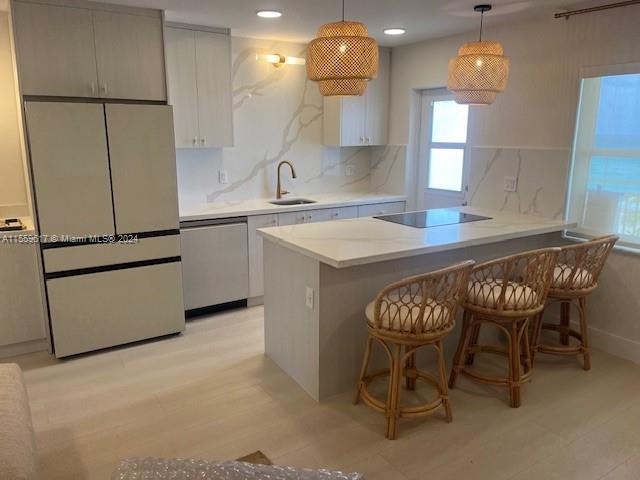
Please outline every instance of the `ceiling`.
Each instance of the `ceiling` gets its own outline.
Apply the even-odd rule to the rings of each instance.
[[[233,35],[286,41],[307,42],[314,37],[317,29],[321,24],[341,19],[341,0],[107,0],[111,3],[165,9],[167,20],[202,25],[231,28]],[[346,0],[346,18],[365,22],[369,28],[369,33],[385,46],[395,46],[478,29],[479,15],[472,10],[478,0]],[[578,0],[494,0],[494,9],[485,16],[487,29],[499,23],[546,15],[550,16],[556,11],[595,2],[582,2]],[[254,14],[258,9],[276,9],[284,12],[280,19],[261,19]],[[407,34],[395,37],[384,35],[381,30],[390,27],[403,27],[407,29]]]

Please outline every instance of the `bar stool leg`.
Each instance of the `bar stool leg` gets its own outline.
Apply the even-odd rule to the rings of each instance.
[[[362,388],[364,388],[364,381],[367,372],[370,359],[373,338],[369,333],[367,341],[360,375],[359,380],[357,386],[356,393],[353,402],[354,404],[358,404],[360,399]]]
[[[519,328],[518,321],[514,321],[511,325],[510,331],[508,335],[509,351],[509,376],[510,404],[512,408],[517,408],[521,406],[520,389],[520,342],[518,336]]]
[[[521,347],[523,351],[521,351],[521,355],[523,356],[524,364],[526,368],[526,373],[532,370],[533,363],[532,358],[530,343],[529,334],[529,319],[526,319],[523,323],[521,334]]]
[[[402,362],[401,345],[394,345],[392,357],[392,361],[387,402],[387,410],[386,414],[387,418],[387,433],[386,437],[391,440],[396,439],[399,414],[399,386],[402,374],[403,367]]]
[[[584,354],[584,361],[583,368],[586,372],[591,369],[591,361],[590,348],[589,335],[587,321],[587,313],[586,296],[578,299],[578,304],[580,319],[581,336],[582,350]]]
[[[531,347],[530,345],[531,353],[531,361],[533,365],[540,340],[541,335],[544,310],[534,317],[533,322],[532,332]]]
[[[570,321],[571,303],[567,301],[561,302],[560,323],[561,327],[560,338],[560,343],[563,345],[569,345],[569,336],[568,331],[570,327]]]
[[[407,356],[406,365],[404,370],[406,378],[405,377],[406,387],[409,390],[415,390],[416,382],[416,347],[405,346],[405,353],[413,352]]]
[[[452,422],[452,412],[450,403],[449,398],[446,374],[445,368],[444,349],[442,340],[440,340],[434,344],[434,346],[438,353],[438,362],[440,381],[440,396],[441,396],[446,415],[447,422],[450,423]]]
[[[478,323],[472,327],[471,330],[469,342],[467,348],[467,350],[477,346],[478,344],[481,325],[482,324]],[[475,357],[475,353],[471,352],[467,352],[465,358],[465,365],[469,366],[473,365]]]
[[[459,372],[463,369],[464,365],[463,359],[465,355],[467,342],[470,335],[471,320],[472,316],[466,309],[463,314],[463,322],[462,329],[455,355],[454,356],[452,368],[448,384],[449,388],[453,389],[455,386]]]

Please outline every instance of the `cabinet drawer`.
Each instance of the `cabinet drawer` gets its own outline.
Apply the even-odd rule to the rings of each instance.
[[[50,273],[96,267],[104,265],[112,265],[163,258],[176,257],[180,255],[180,236],[176,235],[139,239],[137,243],[121,243],[93,244],[46,249],[43,252],[45,272]]]
[[[182,331],[184,327],[184,314],[182,302],[182,282],[179,262],[47,280],[47,288],[56,357],[62,357]]]
[[[358,217],[367,217],[379,215],[393,214],[397,213],[401,213],[405,211],[405,202],[392,202],[388,203],[384,203],[367,205],[363,205],[358,207]]]
[[[185,310],[191,310],[248,298],[249,294],[247,228],[247,224],[239,224],[217,225],[181,230],[181,245],[183,268]]]
[[[353,218],[358,218],[358,207],[339,207],[341,208],[336,208],[332,210],[331,216],[331,220],[337,220]]]

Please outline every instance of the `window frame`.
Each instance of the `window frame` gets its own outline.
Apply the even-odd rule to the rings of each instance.
[[[434,90],[425,90],[421,92],[422,104],[422,118],[420,132],[421,139],[420,146],[420,158],[425,160],[424,163],[425,171],[420,176],[419,189],[427,193],[431,192],[436,195],[458,199],[465,200],[468,189],[468,151],[469,113],[469,109],[467,115],[467,141],[463,143],[457,142],[432,142],[433,127],[434,103],[440,101],[454,101],[454,96],[445,89],[436,89]],[[431,149],[459,150],[463,150],[461,185],[461,190],[452,190],[429,187],[430,178],[431,156]],[[427,132],[427,136],[423,138],[422,134]]]
[[[565,220],[577,223],[575,228],[564,230],[564,238],[575,241],[587,241],[595,237],[612,233],[622,237],[614,248],[621,251],[640,254],[640,240],[632,241],[625,239],[623,234],[585,227],[580,225],[583,219],[589,180],[589,165],[593,157],[601,156],[618,157],[640,157],[640,151],[631,149],[605,149],[595,147],[595,138],[598,115],[601,82],[592,82],[587,80],[601,79],[603,77],[625,75],[640,75],[640,63],[619,65],[589,67],[581,69],[573,143],[569,168],[565,215]],[[597,94],[593,91],[589,92],[588,89],[597,89]]]

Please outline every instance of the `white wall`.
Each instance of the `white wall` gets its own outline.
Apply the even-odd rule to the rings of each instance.
[[[394,149],[364,147],[332,148],[322,146],[322,129],[323,99],[316,84],[306,80],[306,70],[303,66],[287,65],[277,69],[270,64],[255,59],[256,53],[275,53],[304,57],[306,45],[265,40],[232,37],[232,61],[235,146],[231,148],[203,150],[178,150],[178,177],[181,211],[206,202],[232,201],[273,196],[276,183],[276,166],[280,160],[289,160],[294,164],[298,175],[297,180],[289,181],[288,171],[284,176],[286,189],[298,194],[306,194],[342,191],[387,191],[386,162],[394,159]],[[395,176],[389,175],[391,181],[389,193],[404,193],[404,183],[398,192]],[[218,173],[221,169],[229,171],[229,184],[218,183]],[[346,176],[346,165],[355,167],[352,176]]]
[[[469,131],[470,191],[472,204],[553,217],[562,215],[566,190],[566,177],[569,163],[579,91],[580,70],[584,67],[640,62],[640,6],[634,6],[573,17],[569,21],[547,18],[500,26],[486,31],[486,38],[501,41],[512,65],[508,88],[492,106],[471,108]],[[409,143],[407,169],[411,171],[415,157],[415,116],[418,108],[416,89],[441,87],[446,84],[447,64],[462,43],[474,39],[474,33],[393,49],[390,137],[393,143]],[[614,253],[603,274],[600,287],[591,300],[590,310],[594,344],[640,363],[640,292],[636,286],[640,268],[640,255]],[[519,175],[519,192],[512,194],[504,193],[502,183],[504,175]]]
[[[26,186],[21,134],[21,119],[18,111],[17,88],[11,39],[9,15],[6,11],[0,11],[0,153],[0,217],[17,216],[29,216],[28,197]],[[4,7],[0,3],[0,10]]]

